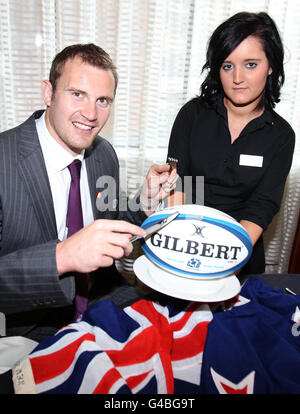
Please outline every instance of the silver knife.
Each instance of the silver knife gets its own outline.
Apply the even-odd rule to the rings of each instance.
[[[174,220],[179,214],[177,211],[171,214],[154,224],[145,229],[146,233],[147,234],[143,237],[144,236],[134,236],[131,240],[132,243],[138,240],[142,239],[146,239],[152,235],[154,233],[160,230]]]

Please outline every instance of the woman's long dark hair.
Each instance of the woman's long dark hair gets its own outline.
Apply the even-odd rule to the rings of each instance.
[[[219,73],[222,64],[235,48],[245,39],[251,35],[256,37],[261,41],[270,66],[272,69],[272,74],[268,76],[264,93],[258,107],[274,108],[276,104],[280,101],[280,90],[285,80],[283,64],[284,52],[282,42],[276,26],[274,22],[269,15],[263,12],[257,13],[239,12],[221,24],[213,33],[209,41],[206,57],[206,62],[201,71],[208,70],[208,74],[201,86],[200,97],[207,105],[215,107],[218,97],[223,91]]]

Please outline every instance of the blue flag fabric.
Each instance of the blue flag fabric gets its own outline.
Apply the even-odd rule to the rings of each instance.
[[[234,307],[229,311],[215,313],[213,319],[209,325],[204,351],[201,378],[200,392],[207,394],[225,393],[283,394],[300,393],[300,295],[289,295],[280,290],[271,289],[260,280],[250,277],[245,284]]]

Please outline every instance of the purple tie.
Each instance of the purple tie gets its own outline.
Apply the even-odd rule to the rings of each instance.
[[[81,202],[80,189],[80,183],[81,161],[76,159],[68,166],[71,176],[71,183],[69,195],[68,208],[66,223],[68,230],[68,237],[80,230],[83,226],[83,219]],[[75,323],[80,320],[84,311],[86,310],[88,301],[87,297],[88,295],[88,282],[87,275],[83,274],[77,273],[75,277],[76,287],[75,305],[76,309],[76,313],[74,319]]]

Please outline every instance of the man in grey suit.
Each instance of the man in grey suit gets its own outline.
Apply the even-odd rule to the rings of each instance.
[[[7,335],[21,335],[38,341],[54,333],[62,326],[72,320],[75,291],[74,274],[79,273],[86,274],[93,282],[90,295],[98,298],[110,291],[119,280],[113,266],[114,261],[131,253],[133,247],[129,239],[134,235],[144,235],[144,231],[138,226],[150,214],[161,199],[165,197],[174,186],[176,174],[168,174],[169,165],[155,165],[150,168],[138,199],[139,204],[120,210],[121,201],[119,194],[119,166],[117,157],[111,145],[98,134],[107,121],[115,95],[118,79],[115,67],[108,54],[94,44],[69,46],[57,55],[52,63],[49,80],[42,82],[42,89],[46,110],[36,112],[20,126],[0,134],[0,311],[6,315]],[[75,158],[82,162],[80,185],[84,227],[69,237],[66,222],[67,205],[71,178],[67,167]],[[96,207],[97,194],[104,192],[105,188],[97,188],[98,177],[113,177],[115,184],[116,194],[113,205],[100,209]]]

